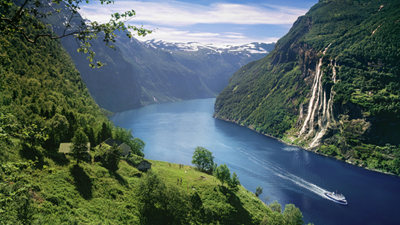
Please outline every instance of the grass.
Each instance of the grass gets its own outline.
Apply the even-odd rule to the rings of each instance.
[[[114,172],[102,167],[100,163],[81,163],[77,165],[74,159],[67,155],[64,163],[60,164],[59,162],[47,157],[43,157],[42,167],[29,171],[25,181],[31,184],[30,193],[33,199],[32,224],[150,224],[150,222],[143,222],[143,205],[141,201],[148,196],[138,196],[140,186],[150,174],[156,174],[165,185],[162,194],[168,197],[168,193],[183,193],[179,196],[172,196],[172,199],[179,198],[188,204],[184,206],[193,207],[197,203],[201,217],[192,215],[193,211],[182,211],[190,218],[194,218],[188,223],[223,224],[258,224],[272,211],[252,193],[241,186],[232,190],[212,176],[198,171],[192,166],[182,165],[160,161],[149,160],[152,164],[151,171],[146,173],[139,171],[122,159],[119,165],[119,169]],[[165,209],[156,202],[154,207],[158,208],[158,213],[166,213],[159,218],[167,218],[165,223],[170,224],[176,220],[168,214],[172,209]],[[187,224],[181,221],[176,224]],[[149,192],[150,196],[156,192]]]

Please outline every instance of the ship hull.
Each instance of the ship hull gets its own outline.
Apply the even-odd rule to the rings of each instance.
[[[343,199],[335,199],[334,197],[330,196],[330,193],[328,192],[326,192],[325,195],[328,199],[335,202],[339,204],[346,205],[347,205],[347,200]]]

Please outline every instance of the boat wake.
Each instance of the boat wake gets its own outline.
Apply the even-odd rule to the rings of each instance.
[[[301,149],[297,147],[285,147],[283,148],[281,149],[285,151],[290,151],[288,152],[293,151],[298,151]]]
[[[314,184],[307,181],[287,171],[281,167],[273,164],[270,162],[266,160],[260,158],[250,153],[244,151],[244,149],[238,148],[239,151],[248,157],[249,160],[265,169],[270,171],[277,176],[281,178],[289,181],[300,187],[304,188],[318,195],[323,198],[328,199],[325,195],[325,192],[329,192],[327,190]]]

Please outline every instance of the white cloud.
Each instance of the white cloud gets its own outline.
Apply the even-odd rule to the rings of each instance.
[[[260,5],[246,4],[214,3],[206,6],[193,3],[185,3],[174,0],[169,1],[161,0],[156,0],[152,2],[136,1],[125,1],[117,0],[114,4],[106,5],[102,5],[93,3],[87,4],[82,4],[80,12],[84,17],[93,21],[106,22],[110,19],[111,14],[117,12],[121,13],[133,9],[136,11],[136,17],[126,23],[140,26],[143,24],[146,29],[156,29],[154,33],[145,37],[136,37],[140,40],[146,40],[150,39],[163,40],[173,42],[197,42],[219,44],[244,44],[252,42],[275,42],[279,39],[272,30],[270,34],[262,36],[254,33],[252,37],[246,30],[251,25],[278,25],[288,30],[298,16],[306,13],[307,9],[301,9],[264,4]],[[219,32],[218,30],[200,31],[194,29],[193,26],[200,24],[213,24],[217,26],[221,25],[226,27],[231,26],[235,26],[235,31],[243,29],[243,33],[233,32]]]
[[[227,44],[238,45],[247,44],[253,42],[262,42],[269,43],[276,42],[280,37],[274,37],[256,38],[248,37],[241,33],[231,32],[212,33],[208,32],[193,32],[186,30],[181,30],[173,28],[163,27],[159,27],[155,32],[145,37],[136,37],[137,39],[142,41],[154,39],[157,40],[162,40],[170,42],[198,42],[208,44]]]
[[[304,14],[307,10],[294,8],[269,5],[251,5],[241,4],[215,3],[208,6],[204,6],[196,4],[177,2],[179,1],[157,2],[125,1],[117,1],[113,4],[103,6],[96,4],[82,5],[81,13],[89,19],[99,21],[106,22],[110,17],[113,12],[124,12],[133,9],[137,12],[135,20],[145,23],[155,24],[159,26],[164,25],[179,27],[197,24],[253,24],[292,24],[298,16]]]

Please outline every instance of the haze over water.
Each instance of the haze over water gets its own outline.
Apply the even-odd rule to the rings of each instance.
[[[400,178],[362,169],[339,161],[312,153],[296,147],[286,145],[274,139],[257,133],[247,128],[231,123],[212,118],[215,99],[203,99],[146,106],[142,108],[118,113],[110,118],[116,125],[127,128],[131,128],[135,137],[139,137],[146,143],[145,152],[145,158],[191,165],[194,148],[201,146],[211,151],[215,157],[215,162],[219,164],[227,164],[231,172],[236,172],[243,186],[253,192],[259,184],[264,189],[260,199],[269,196],[268,204],[276,200],[283,206],[292,203],[299,207],[303,214],[305,223],[325,224],[400,224]],[[345,195],[348,202],[347,206],[340,205],[325,198],[323,192],[336,190]]]

